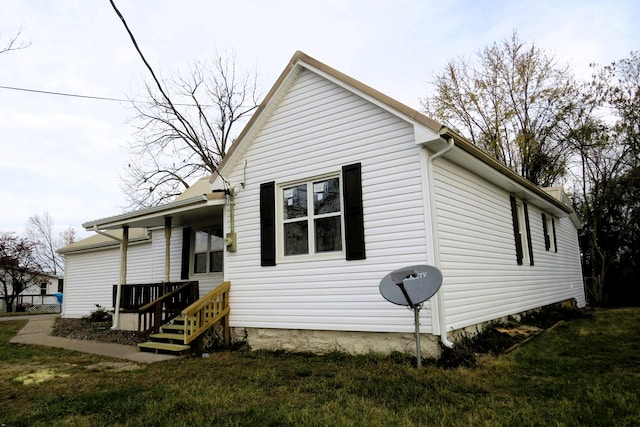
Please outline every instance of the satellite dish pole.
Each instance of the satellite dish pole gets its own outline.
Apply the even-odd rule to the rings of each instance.
[[[407,306],[413,309],[414,315],[415,336],[416,346],[416,365],[419,369],[422,364],[420,337],[420,327],[419,312],[423,306],[423,302],[432,297],[440,287],[442,282],[442,273],[436,267],[425,265],[417,265],[396,270],[386,275],[382,280],[379,287],[381,295],[387,300],[395,304]]]
[[[418,272],[413,269],[408,269],[406,270],[401,270],[391,273],[391,277],[395,284],[399,287],[407,302],[408,306],[412,308],[414,312],[415,339],[416,345],[416,367],[421,369],[421,359],[420,331],[419,312],[423,305],[422,303],[414,304],[404,285],[404,280],[417,277]]]

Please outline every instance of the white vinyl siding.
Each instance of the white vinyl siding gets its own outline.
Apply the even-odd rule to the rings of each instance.
[[[63,311],[65,317],[74,318],[81,317],[96,309],[95,303],[112,310],[112,286],[118,283],[120,272],[120,253],[119,244],[105,249],[65,254],[65,271]],[[128,247],[127,266],[127,284],[159,283],[165,280],[165,241],[163,229],[152,230],[152,240],[144,243],[133,243]],[[170,249],[170,281],[181,281],[180,276],[182,241],[182,228],[172,228]],[[215,273],[193,276],[190,280],[198,280],[200,285],[200,295],[205,294],[223,281],[223,273]]]
[[[378,288],[380,281],[388,272],[406,265],[426,263],[425,221],[420,168],[419,148],[415,146],[412,127],[398,118],[311,72],[302,72],[253,141],[244,141],[248,146],[242,157],[223,172],[235,187],[246,178],[246,187],[237,191],[235,218],[238,246],[237,252],[226,254],[225,279],[231,281],[231,326],[244,327],[323,330],[413,332],[413,316],[405,308],[388,303],[380,294]],[[342,166],[361,162],[366,252],[366,260],[325,259],[319,258],[300,263],[279,263],[275,266],[260,267],[259,188],[261,183],[275,181],[277,186],[340,171]],[[426,308],[422,313],[422,331],[431,331],[429,313]]]
[[[568,299],[575,297],[580,305],[584,305],[581,275],[577,244],[577,233],[569,218],[555,219],[559,246],[566,245],[555,253],[545,251],[543,229],[537,222],[530,224],[533,251],[536,257],[534,266],[528,266],[529,260],[525,254],[523,266],[518,266],[515,261],[514,237],[509,194],[496,186],[445,160],[438,160],[436,164],[435,177],[438,227],[447,327],[456,329]],[[541,218],[541,211],[531,202],[527,202],[529,219]],[[526,255],[527,242],[523,240],[523,249]]]
[[[120,250],[117,246],[109,249],[67,254],[65,256],[65,272],[63,306],[64,317],[76,318],[84,316],[95,310],[97,304],[109,310],[113,309],[112,298],[112,287],[119,282],[120,270]],[[151,283],[150,267],[152,255],[151,242],[129,246],[127,277],[129,283]]]

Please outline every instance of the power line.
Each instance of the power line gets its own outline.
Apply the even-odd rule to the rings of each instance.
[[[71,97],[94,100],[118,102],[129,102],[141,104],[146,104],[155,105],[160,103],[151,101],[139,101],[128,99],[95,96],[89,95],[84,95],[60,92],[49,91],[17,87],[0,85],[0,89],[4,89],[34,93],[49,95]],[[195,107],[198,106],[194,104],[176,103],[173,104],[177,106]],[[200,107],[215,107],[215,105],[209,104],[201,104]],[[250,108],[242,104],[241,107],[245,107]]]
[[[158,104],[158,102],[148,101],[138,101],[127,99],[94,96],[88,95],[84,95],[60,92],[48,91],[41,90],[7,86],[0,85],[0,89],[4,89],[50,95],[72,97],[86,99],[106,101],[121,102],[130,102],[142,104],[149,104],[151,105]],[[173,105],[192,107],[197,106],[194,104],[188,104],[176,103]],[[201,107],[212,107],[213,105],[206,104],[202,104]]]
[[[40,90],[24,88],[5,86],[0,85],[0,89],[4,89],[20,91],[36,93],[51,95],[72,97],[88,99],[108,101],[123,102],[131,102],[131,100],[117,98],[103,97],[66,93]]]

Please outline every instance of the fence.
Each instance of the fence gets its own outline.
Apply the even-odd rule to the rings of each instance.
[[[18,312],[41,313],[61,313],[62,306],[56,294],[47,294],[43,295],[37,294],[39,295],[18,295],[14,303],[15,311]],[[0,312],[7,312],[5,301],[0,301]]]

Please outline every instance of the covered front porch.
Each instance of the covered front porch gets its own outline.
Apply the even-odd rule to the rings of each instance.
[[[170,342],[182,341],[181,345],[188,345],[215,323],[223,321],[224,340],[228,342],[229,283],[224,284],[224,240],[223,213],[228,201],[228,192],[212,190],[208,177],[201,180],[171,203],[85,223],[84,228],[115,240],[119,245],[119,279],[112,290],[113,316],[112,329],[132,329],[146,335],[160,335],[163,327],[180,320],[183,324],[184,335],[180,338],[172,336]],[[130,230],[143,230],[150,238],[151,244],[142,254],[139,249],[130,254]],[[163,279],[157,282],[142,283],[131,281],[131,269],[140,269],[141,265],[151,270],[150,276]],[[141,277],[134,271],[133,277]]]

